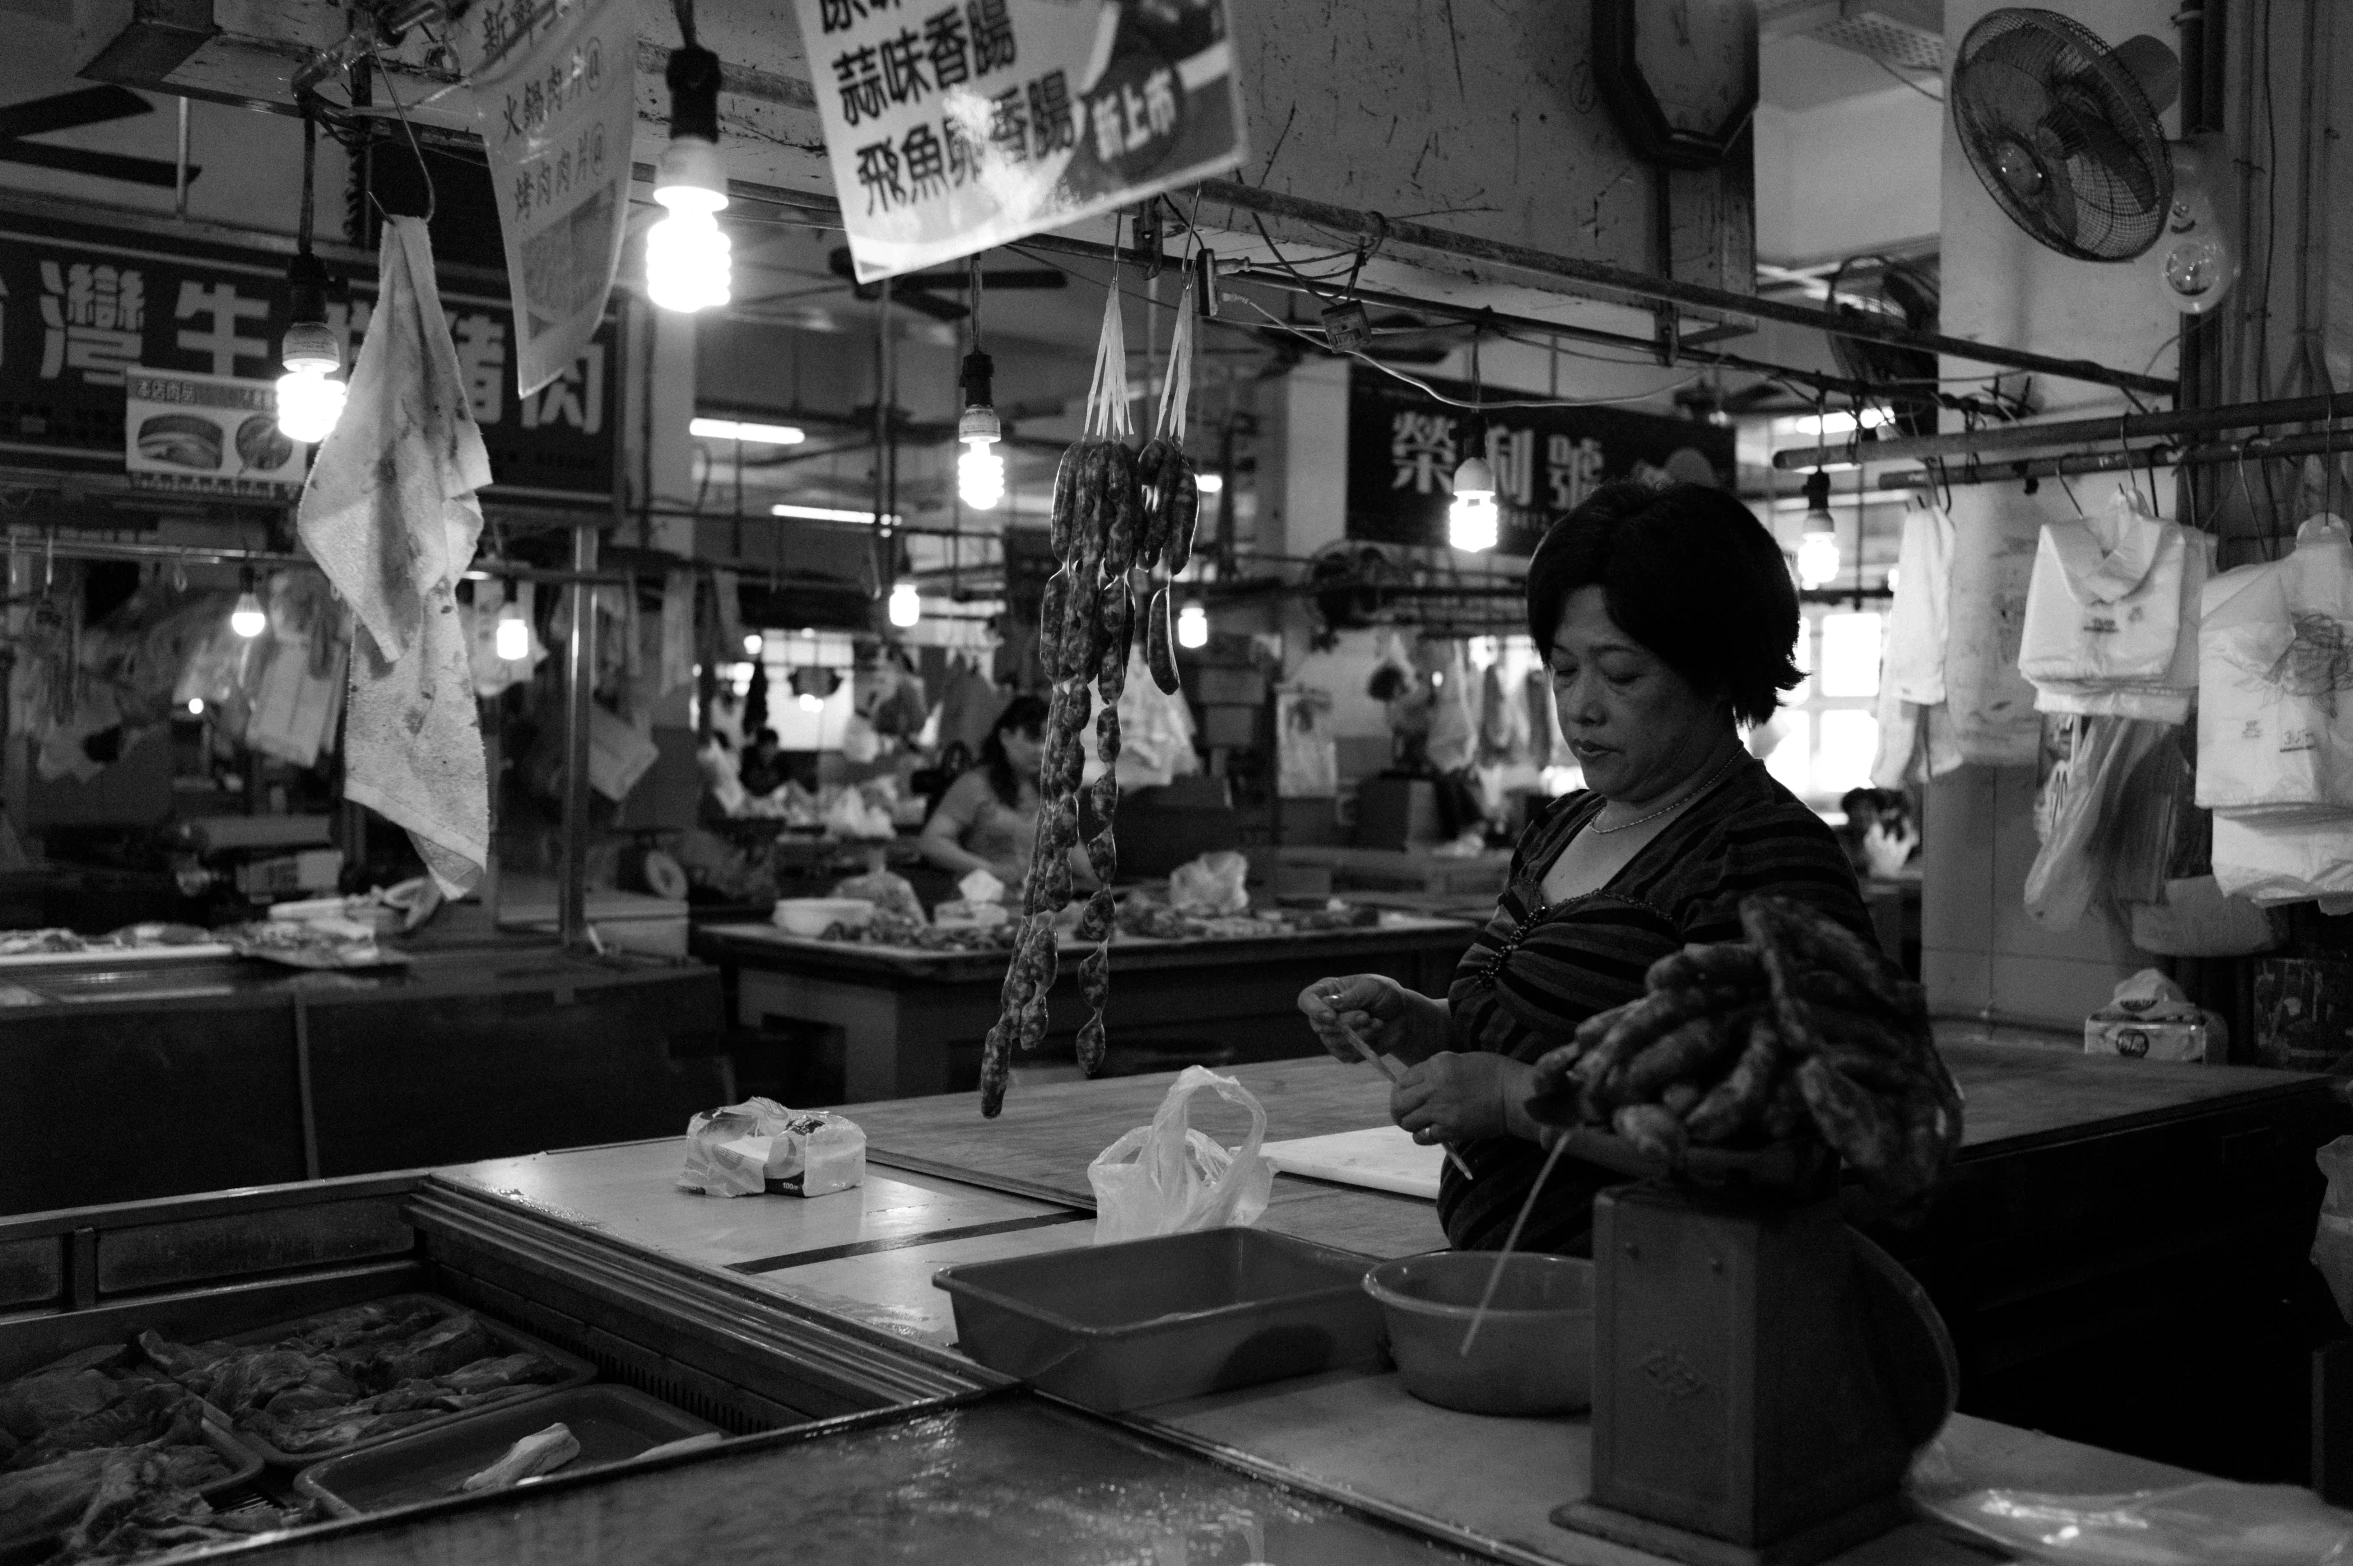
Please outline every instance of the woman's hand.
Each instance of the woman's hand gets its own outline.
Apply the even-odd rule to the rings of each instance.
[[[1361,1039],[1375,1051],[1412,1063],[1444,1047],[1448,1017],[1446,1004],[1408,990],[1391,978],[1374,973],[1320,979],[1301,991],[1297,1005],[1330,1055],[1352,1064],[1362,1060],[1349,1035]]]
[[[1392,1090],[1392,1117],[1420,1143],[1456,1143],[1466,1138],[1509,1135],[1535,1140],[1540,1130],[1523,1111],[1531,1087],[1533,1068],[1510,1057],[1490,1052],[1438,1052],[1407,1072]]]

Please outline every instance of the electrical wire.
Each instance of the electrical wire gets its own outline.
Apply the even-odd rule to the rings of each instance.
[[[1350,352],[1345,355],[1418,390],[1441,404],[1473,411],[1586,407],[1644,402],[1668,394],[1705,379],[1705,372],[1696,372],[1672,384],[1632,394],[1574,399],[1519,399],[1492,401],[1466,401],[1441,393],[1425,381],[1362,352]],[[1272,327],[1328,350],[1325,338],[1283,320],[1246,295],[1238,293],[1232,296],[1261,314]]]
[[[1946,102],[1941,92],[1933,92],[1888,62],[1872,54],[1865,55],[1885,73],[1931,101],[1940,104]]]

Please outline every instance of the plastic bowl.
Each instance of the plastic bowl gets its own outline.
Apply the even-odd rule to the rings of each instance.
[[[1494,1252],[1419,1254],[1382,1263],[1365,1274],[1364,1287],[1384,1308],[1389,1348],[1409,1392],[1432,1404],[1472,1413],[1523,1416],[1570,1413],[1590,1406],[1594,1331],[1594,1274],[1589,1260],[1536,1253],[1511,1254],[1469,1355],[1460,1348],[1497,1259]]]
[[[786,898],[776,902],[772,915],[773,923],[792,934],[816,938],[835,922],[862,927],[872,918],[876,906],[871,900],[852,898]]]

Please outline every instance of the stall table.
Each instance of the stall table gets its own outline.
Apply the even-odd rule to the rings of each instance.
[[[737,1027],[809,1027],[839,1034],[846,1101],[866,1101],[959,1090],[977,1085],[983,1036],[996,1019],[1008,956],[1000,951],[942,953],[799,937],[767,924],[715,924],[695,930],[696,952],[725,973]],[[1318,1049],[1295,1010],[1301,988],[1335,973],[1377,972],[1425,994],[1441,994],[1474,931],[1460,921],[1394,913],[1377,926],[1229,939],[1165,940],[1121,936],[1111,948],[1112,994],[1107,1016],[1114,1073],[1147,1070],[1192,1059],[1220,1063],[1301,1055]],[[1066,939],[1051,1008],[1047,1052],[1069,1058],[1072,1039],[1087,1016],[1076,974],[1087,945]]]
[[[721,1063],[694,1050],[719,1029],[719,975],[704,966],[568,956],[542,940],[495,939],[485,945],[418,953],[402,967],[308,973],[206,947],[8,965],[0,1045],[0,1211],[26,1211],[434,1164],[507,1152],[663,1134],[727,1093]]]

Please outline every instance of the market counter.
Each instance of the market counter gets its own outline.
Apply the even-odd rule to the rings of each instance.
[[[434,1164],[531,1149],[666,1134],[727,1093],[719,1062],[688,1053],[719,1029],[719,975],[703,966],[566,956],[546,941],[507,939],[459,950],[420,953],[406,968],[310,973],[239,958],[10,966],[7,982],[30,998],[0,1011],[0,1128],[0,1212],[20,1212]]]
[[[694,931],[695,953],[723,970],[737,1026],[798,1032],[798,1048],[840,1050],[844,1101],[856,1102],[962,1090],[977,1085],[982,1039],[996,1019],[1008,955],[998,950],[935,952],[797,937],[768,924],[701,925]],[[1298,1055],[1317,1049],[1295,1010],[1300,989],[1334,973],[1377,972],[1425,994],[1441,994],[1475,930],[1456,920],[1393,913],[1369,927],[1224,939],[1164,940],[1122,935],[1111,947],[1112,992],[1107,1018],[1114,1074],[1154,1070],[1193,1059],[1217,1065]],[[1086,1011],[1076,975],[1084,945],[1066,939],[1044,1053],[1067,1060]]]
[[[676,1136],[439,1170],[0,1220],[0,1376],[143,1324],[194,1336],[420,1287],[463,1299],[593,1360],[604,1378],[712,1418],[735,1439],[716,1449],[603,1472],[560,1473],[529,1488],[330,1524],[240,1549],[238,1556],[321,1566],[500,1559],[512,1566],[568,1566],[580,1560],[861,1562],[949,1555],[979,1563],[1175,1560],[1519,1561],[1575,1566],[1648,1566],[1653,1557],[1549,1525],[1548,1508],[1586,1488],[1588,1421],[1478,1419],[1419,1404],[1389,1372],[1336,1372],[1146,1409],[1115,1424],[1028,1397],[949,1351],[947,1298],[929,1284],[936,1266],[1092,1239],[1082,1205],[876,1164],[863,1188],[824,1197],[701,1198],[676,1188],[681,1146]],[[2182,1481],[2181,1471],[1962,1415],[1946,1426],[1941,1453],[1964,1481],[2068,1492],[2109,1492]],[[1018,1180],[1052,1188],[1081,1171],[1107,1121],[1133,1123],[1167,1078],[1040,1088],[1008,1103],[1026,1107],[1026,1148],[1000,1147]],[[1286,1135],[1363,1123],[1385,1092],[1376,1078],[1325,1061],[1242,1067]],[[927,1136],[935,1159],[964,1156],[950,1122],[988,1134],[968,1098],[867,1106],[880,1151]],[[1989,1554],[1917,1522],[1838,1558],[1849,1566],[1983,1562]],[[2253,1072],[2200,1092],[2185,1078],[2128,1084],[2142,1115],[2189,1111],[2204,1097],[2301,1097],[2296,1083]],[[1335,1192],[1283,1176],[1267,1220],[1330,1241],[1362,1218],[1316,1201]],[[2035,1112],[2025,1092],[1985,1145],[2064,1131],[2065,1110]],[[1426,1202],[1344,1193],[1418,1212],[1422,1229],[1392,1224],[1389,1243],[1413,1249],[1432,1237]],[[1959,1062],[1988,1099],[2024,1070],[1992,1058]],[[1072,1156],[1057,1168],[1049,1128],[1059,1122]]]

